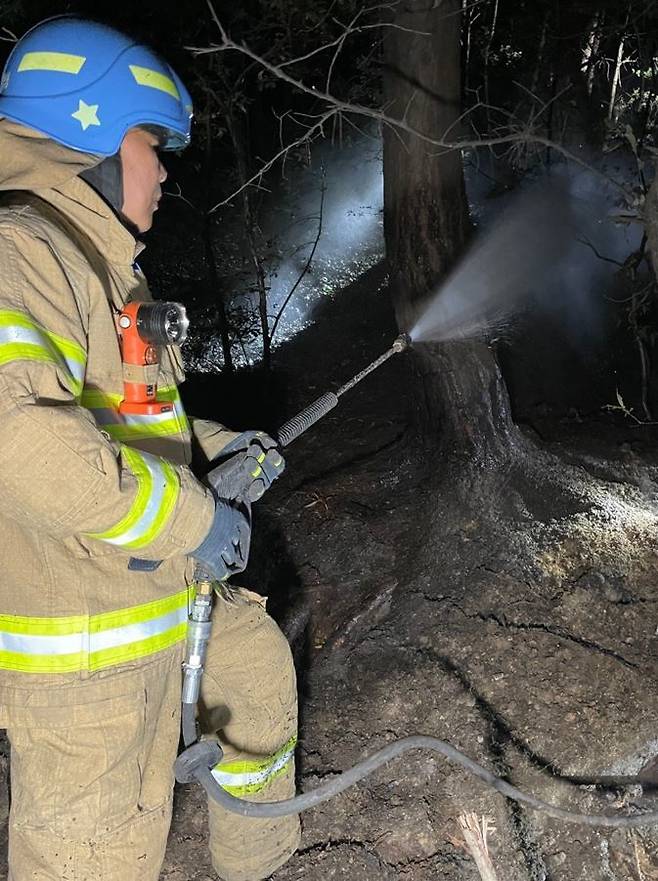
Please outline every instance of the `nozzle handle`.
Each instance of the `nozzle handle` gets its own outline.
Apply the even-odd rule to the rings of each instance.
[[[280,427],[277,433],[277,439],[280,446],[285,447],[307,430],[311,426],[322,418],[338,404],[338,396],[332,392],[328,392],[318,398]]]
[[[338,404],[340,396],[351,389],[364,378],[395,354],[403,351],[411,345],[411,337],[404,332],[396,338],[390,348],[345,384],[338,389],[336,393],[328,392],[321,396],[288,421],[278,430],[277,439],[280,446],[285,447],[323,417]]]

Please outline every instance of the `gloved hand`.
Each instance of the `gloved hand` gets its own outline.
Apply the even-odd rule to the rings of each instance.
[[[222,449],[221,457],[230,456],[206,474],[205,481],[214,491],[220,499],[242,499],[252,502],[257,501],[284,470],[285,462],[277,448],[276,441],[264,433],[256,431],[246,431],[239,435]]]
[[[210,529],[201,545],[189,555],[214,579],[222,581],[246,568],[249,553],[251,532],[251,511],[248,503],[229,502],[221,498],[216,498],[215,515]]]

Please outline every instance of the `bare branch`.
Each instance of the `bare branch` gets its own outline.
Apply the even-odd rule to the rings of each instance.
[[[296,140],[286,145],[267,161],[247,180],[242,183],[241,186],[224,199],[219,202],[211,208],[209,214],[217,210],[217,209],[230,203],[245,188],[260,180],[272,167],[281,158],[285,156],[292,150],[310,140],[317,134],[321,132],[326,122],[339,112],[333,108],[324,114]]]
[[[182,190],[179,183],[174,184],[176,191],[163,190],[163,195],[179,199],[185,203],[195,211],[198,212],[199,208],[191,201],[183,195]]]
[[[216,25],[219,31],[222,38],[223,42],[226,42],[228,38],[226,33],[223,27],[215,10],[213,5],[212,0],[207,0],[207,5],[209,9],[212,19]]]
[[[337,38],[314,49],[305,54],[280,63],[279,67],[281,68],[303,62],[328,49],[338,47],[330,65],[330,71],[327,81],[327,90],[335,60],[344,42],[348,36],[368,30],[389,27],[424,36],[432,36],[427,32],[418,31],[388,22],[378,22],[369,24],[357,25],[358,20],[369,13],[385,9],[393,9],[397,4],[392,3],[388,4],[380,4],[362,9],[358,11],[348,25],[345,25],[335,18],[331,19],[344,30]]]
[[[580,243],[590,248],[597,258],[601,260],[615,265],[621,268],[623,268],[625,264],[613,258],[607,257],[599,252],[592,242],[586,237],[582,236],[576,240],[580,242]]]
[[[588,163],[562,145],[534,131],[530,123],[525,123],[516,130],[497,136],[482,138],[476,140],[436,138],[416,128],[405,119],[396,118],[381,110],[363,105],[344,101],[325,90],[310,86],[290,75],[279,65],[273,64],[244,45],[237,44],[229,38],[213,10],[211,0],[207,0],[219,29],[222,43],[206,51],[235,51],[249,58],[275,77],[287,83],[293,88],[327,104],[334,109],[325,112],[321,117],[321,123],[316,123],[312,128],[312,134],[316,134],[325,122],[338,112],[362,116],[390,126],[396,130],[417,138],[427,144],[446,150],[457,150],[505,145],[517,147],[525,145],[543,146],[551,149],[567,160],[597,176],[621,192],[627,200],[630,194],[625,186]],[[254,180],[271,167],[288,149],[282,149],[254,176]],[[290,145],[291,149],[309,139],[302,136]]]
[[[314,241],[306,263],[295,283],[289,292],[276,317],[270,333],[270,341],[273,340],[277,327],[285,309],[293,295],[310,268],[313,259],[321,236],[323,225],[323,221],[324,201],[326,189],[325,180],[325,171],[323,167],[322,173],[321,196],[319,211],[318,226],[317,234]]]

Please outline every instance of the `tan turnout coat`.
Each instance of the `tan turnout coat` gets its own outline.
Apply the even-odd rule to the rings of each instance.
[[[190,471],[192,433],[175,388],[183,377],[179,352],[173,347],[162,352],[159,388],[174,403],[174,412],[156,421],[128,421],[117,414],[123,388],[122,365],[114,317],[126,300],[150,298],[144,278],[134,262],[139,246],[99,196],[77,175],[99,159],[65,148],[20,125],[0,120],[0,272],[0,485],[2,489],[0,516],[0,705],[28,705],[40,690],[69,683],[96,683],[175,647],[184,639],[189,587],[194,565],[186,555],[201,543],[211,524],[214,507],[211,496]],[[197,438],[210,458],[233,436],[212,423],[194,423]],[[137,572],[128,570],[130,556],[165,561],[155,572]]]

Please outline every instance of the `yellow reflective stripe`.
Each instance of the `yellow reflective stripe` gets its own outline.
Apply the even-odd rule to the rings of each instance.
[[[274,754],[257,759],[242,759],[224,763],[219,763],[216,767],[225,773],[241,774],[246,773],[259,773],[265,771],[277,761],[283,755],[296,747],[297,741],[297,735],[295,734]]]
[[[138,485],[135,497],[129,511],[114,527],[99,533],[90,533],[89,536],[102,540],[109,541],[119,538],[131,528],[143,514],[152,492],[153,477],[142,456],[128,446],[121,450],[122,457],[127,463],[137,480]]]
[[[101,650],[90,654],[88,670],[92,671],[117,665],[139,659],[163,650],[185,639],[187,634],[187,621],[183,621],[164,633],[152,636],[141,641],[125,646]]]
[[[0,615],[0,631],[10,633],[38,636],[55,635],[69,635],[79,632],[86,626],[88,618],[84,616],[77,616],[53,618],[47,618],[20,616]]]
[[[76,654],[53,656],[33,656],[4,650],[0,650],[0,669],[7,669],[19,672],[50,674],[48,673],[72,673],[87,669],[86,664],[86,654],[81,652]]]
[[[0,343],[0,364],[5,364],[17,360],[29,360],[40,361],[50,363],[59,363],[55,354],[48,351],[38,344],[26,343]]]
[[[48,338],[55,346],[58,352],[62,354],[67,362],[74,361],[85,366],[87,358],[85,350],[75,342],[48,331],[44,329],[44,332]]]
[[[81,404],[87,408],[115,408],[117,409],[123,398],[121,394],[110,394],[97,389],[85,387],[82,392],[81,397]]]
[[[141,538],[127,543],[126,547],[141,547],[153,541],[163,528],[170,516],[176,503],[179,493],[180,486],[178,476],[175,470],[166,460],[162,460],[162,465],[166,484],[164,496],[158,515],[154,519],[150,529],[144,533]]]
[[[44,52],[28,52],[22,58],[18,66],[17,72],[32,70],[36,70],[53,71],[74,74],[78,74],[82,68],[86,60],[85,56],[59,52],[46,51]]]
[[[47,619],[22,616],[0,616],[0,647],[0,668],[36,673],[65,673],[85,670],[91,671],[132,661],[165,649],[184,639],[186,635],[189,593],[187,589],[174,595],[140,605],[93,616],[76,616]],[[73,638],[73,644],[91,646],[88,650],[62,652],[71,642],[67,637]],[[121,643],[128,634],[120,629],[130,627],[141,637]],[[44,644],[42,637],[64,637],[65,643]],[[93,648],[103,633],[106,637],[99,642],[109,643],[101,648]],[[7,644],[22,648],[20,651],[6,648]],[[26,638],[11,639],[17,634]]]
[[[136,65],[129,65],[129,68],[136,82],[140,85],[156,89],[169,94],[176,99],[180,101],[180,95],[174,81],[168,76],[160,72],[144,67]]]
[[[136,606],[104,613],[93,616],[89,619],[89,632],[99,632],[131,624],[141,623],[166,614],[183,606],[187,607],[189,592],[186,588],[174,595]]]
[[[98,389],[86,387],[82,393],[81,403],[86,407],[91,408],[113,408],[117,409],[123,398],[122,394],[104,392]],[[176,402],[180,400],[179,390],[177,386],[157,387],[157,401],[162,402]]]
[[[259,464],[251,473],[251,476],[255,478],[259,476],[262,472],[262,469]],[[264,451],[257,456],[257,463],[261,463],[265,460],[266,456]]]
[[[25,314],[12,310],[0,310],[0,364],[5,364],[15,360],[29,360],[56,364],[67,374],[73,392],[77,398],[82,390],[86,365],[86,351],[76,342],[49,331]]]
[[[113,439],[121,442],[143,440],[150,438],[170,436],[186,430],[187,420],[184,422],[174,417],[150,426],[146,425],[127,425],[112,423],[107,423],[102,425],[103,430]]]
[[[159,387],[157,391],[157,400],[160,401],[176,402],[180,400],[180,397],[178,387],[174,385],[174,386]]]
[[[136,414],[121,414],[118,408],[124,396],[114,393],[109,393],[93,388],[84,388],[80,401],[83,406],[91,411],[98,425],[114,440],[121,442],[132,442],[190,432],[189,422],[183,408],[177,386],[168,386],[157,389],[157,401],[173,403],[173,408],[171,412],[157,416],[140,416]]]
[[[140,548],[152,542],[164,527],[176,504],[180,490],[180,485],[177,473],[171,464],[164,459],[131,448],[127,446],[122,446],[122,457],[137,479],[138,487],[130,510],[116,525],[100,533],[86,533],[91,537],[129,548]]]
[[[0,326],[5,326],[16,325],[30,328],[39,329],[41,325],[39,325],[25,313],[13,310],[0,310]]]
[[[123,399],[123,395],[116,394],[112,392],[105,392],[100,389],[90,388],[85,388],[82,394],[82,401],[85,407],[118,407]],[[157,401],[169,401],[173,403],[180,400],[180,396],[177,385],[166,385],[158,388]]]
[[[68,635],[85,631],[96,633],[130,624],[138,624],[169,613],[188,604],[189,590],[185,589],[169,596],[142,604],[91,616],[65,616],[49,618],[26,616],[0,615],[0,631],[10,633],[34,635]]]
[[[245,795],[252,794],[262,791],[275,779],[285,773],[294,756],[294,752],[297,742],[297,736],[295,733],[277,753],[261,759],[251,760],[240,760],[217,764],[211,773],[225,790],[234,795]]]
[[[183,622],[165,633],[151,637],[134,644],[92,653],[81,652],[68,655],[45,656],[27,655],[19,653],[0,650],[0,669],[8,669],[13,671],[40,674],[61,674],[79,672],[91,672],[141,659],[170,647],[186,639],[187,629],[187,622]]]

